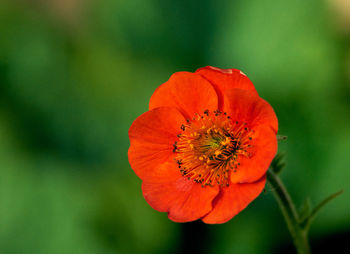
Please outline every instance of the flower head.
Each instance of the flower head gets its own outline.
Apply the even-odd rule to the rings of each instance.
[[[277,142],[276,135],[278,128],[278,122],[275,114],[271,106],[259,96],[253,85],[246,75],[235,69],[221,69],[213,67],[199,68],[195,73],[185,72],[174,73],[169,80],[156,89],[150,100],[149,110],[136,119],[130,128],[129,133],[130,140],[129,159],[132,168],[142,181],[142,191],[147,202],[155,209],[162,212],[167,212],[170,219],[177,222],[185,222],[200,219],[207,223],[224,223],[240,212],[261,193],[265,185],[266,178],[265,174],[277,150]]]

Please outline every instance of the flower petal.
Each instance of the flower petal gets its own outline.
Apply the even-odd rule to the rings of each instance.
[[[253,138],[251,142],[252,146],[250,151],[251,155],[250,157],[241,156],[243,155],[238,156],[237,160],[240,164],[235,171],[231,172],[231,182],[236,183],[248,183],[253,182],[260,178],[265,174],[269,167],[277,151],[277,140],[276,133],[268,126],[260,126],[254,129],[254,133],[252,136]]]
[[[218,98],[214,88],[209,82],[200,76],[189,72],[177,72],[171,76],[169,80],[156,89],[150,100],[149,109],[153,109],[159,107],[176,107],[187,119],[193,117],[197,113],[202,113],[205,109],[216,110],[218,106]]]
[[[181,175],[175,163],[168,162],[158,166],[165,169],[158,169],[162,171],[168,170],[172,172],[177,170],[179,175],[173,174],[167,178],[163,178],[163,182],[151,183],[144,181],[142,185],[143,194],[146,200],[152,208],[161,212],[168,212],[168,218],[176,222],[187,222],[199,219],[212,210],[212,202],[219,192],[218,186],[210,187],[209,186],[203,187],[199,184],[187,179]]]
[[[226,90],[224,95],[225,97],[224,111],[231,117],[233,121],[246,122],[250,128],[260,125],[269,125],[277,134],[278,128],[278,121],[275,113],[273,109],[270,104],[255,94],[246,90],[238,89],[229,89],[231,90]]]
[[[264,175],[277,151],[277,140],[276,135],[278,128],[278,121],[273,109],[266,101],[250,92],[240,89],[232,89],[226,91],[225,95],[227,99],[225,101],[224,109],[232,119],[233,121],[246,122],[248,127],[254,130],[251,143],[252,147],[249,151],[252,155],[248,157],[240,156],[236,159],[240,164],[238,167],[236,172],[232,172],[231,177],[231,181],[234,183],[254,182]]]
[[[180,112],[174,108],[169,108],[165,107],[163,108],[157,108],[149,111],[141,115],[134,121],[129,130],[130,146],[128,153],[129,161],[132,168],[139,177],[143,180],[156,181],[160,174],[168,172],[160,172],[157,166],[169,160],[173,160],[174,156],[173,149],[173,145],[177,138],[177,134],[181,132],[181,125],[186,121]]]
[[[220,192],[213,202],[213,210],[209,214],[202,218],[203,222],[211,224],[225,223],[236,215],[245,208],[250,203],[261,193],[264,188],[266,180],[266,176],[253,183],[237,184],[230,184],[230,186],[226,188],[221,188]]]
[[[200,75],[210,82],[214,87],[218,95],[219,99],[219,109],[221,110],[224,103],[224,98],[223,94],[224,94],[226,90],[231,89],[237,88],[250,91],[257,95],[258,94],[253,84],[250,80],[244,73],[239,70],[235,69],[222,69],[210,66],[206,66],[197,70],[195,73]]]

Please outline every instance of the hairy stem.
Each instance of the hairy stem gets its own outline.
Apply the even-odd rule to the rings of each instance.
[[[279,205],[293,239],[295,247],[296,247],[298,254],[310,254],[310,248],[307,235],[307,230],[301,227],[299,223],[299,217],[298,213],[290,196],[285,187],[278,176],[270,169],[267,172],[267,180]]]

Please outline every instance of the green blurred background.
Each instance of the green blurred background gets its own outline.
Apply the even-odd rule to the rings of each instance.
[[[136,117],[147,110],[148,101],[155,88],[167,80],[175,71],[192,71],[206,65],[241,69],[251,78],[261,96],[270,102],[276,111],[280,125],[280,134],[288,135],[288,141],[280,144],[279,151],[286,151],[288,164],[281,176],[299,206],[307,195],[315,204],[329,194],[343,188],[345,193],[325,208],[315,220],[310,232],[313,249],[319,251],[345,245],[350,236],[349,152],[350,148],[350,0],[296,0],[292,1],[262,0],[240,1],[188,0],[169,1],[163,0],[1,0],[0,5],[0,253],[66,254],[153,253],[294,253],[290,237],[278,208],[269,190],[231,221],[222,225],[205,225],[199,222],[183,224],[172,223],[165,214],[156,212],[143,199],[139,180],[131,170],[127,160],[128,128]]]

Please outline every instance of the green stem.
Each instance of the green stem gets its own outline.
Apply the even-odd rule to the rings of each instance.
[[[285,187],[278,176],[270,169],[267,172],[267,180],[271,187],[274,195],[278,203],[283,214],[289,230],[292,236],[295,246],[297,250],[298,254],[311,254],[307,234],[307,230],[302,228],[299,223],[299,216],[290,196]]]

